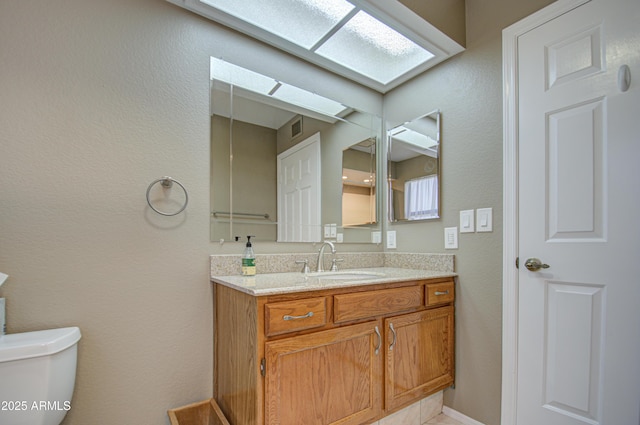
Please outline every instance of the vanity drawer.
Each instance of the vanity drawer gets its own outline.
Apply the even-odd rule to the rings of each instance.
[[[421,307],[423,305],[424,297],[422,286],[411,286],[406,287],[337,295],[334,296],[334,322],[338,323],[384,315],[392,313],[401,312]]]
[[[270,336],[324,326],[327,321],[327,305],[325,297],[318,297],[265,304],[265,335]]]
[[[454,288],[454,284],[453,280],[448,282],[444,282],[429,284],[426,285],[426,305],[429,306],[446,303],[452,302],[455,297]]]

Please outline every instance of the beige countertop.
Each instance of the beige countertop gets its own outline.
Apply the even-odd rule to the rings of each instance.
[[[306,275],[300,272],[273,273],[259,274],[252,276],[232,275],[224,276],[212,276],[211,281],[254,296],[261,296],[290,293],[349,287],[404,281],[458,276],[453,272],[381,267],[374,268],[346,269],[335,272],[308,273]]]

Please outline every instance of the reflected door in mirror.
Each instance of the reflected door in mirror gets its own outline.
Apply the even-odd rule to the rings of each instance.
[[[278,156],[278,218],[278,242],[319,242],[321,238],[321,170],[320,147],[320,133],[316,133],[311,137],[289,149]]]

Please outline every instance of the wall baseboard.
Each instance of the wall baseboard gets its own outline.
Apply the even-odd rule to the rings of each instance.
[[[456,421],[460,422],[464,425],[485,425],[480,422],[473,419],[457,411],[446,406],[443,406],[442,413],[449,417],[456,420]]]

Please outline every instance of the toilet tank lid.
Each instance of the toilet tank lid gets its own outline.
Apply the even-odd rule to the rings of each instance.
[[[47,330],[10,334],[0,337],[0,362],[5,362],[49,355],[65,350],[78,342],[81,337],[79,328],[75,327],[67,327]]]

